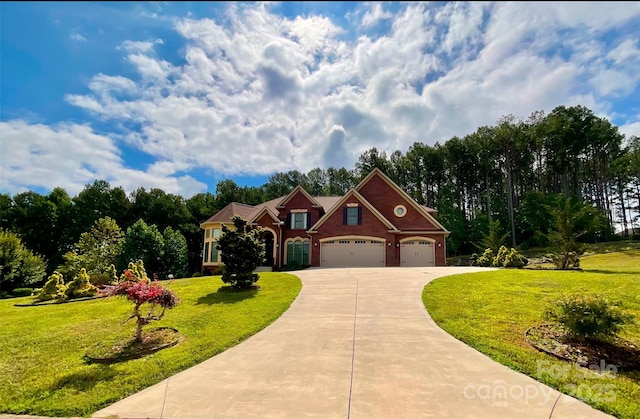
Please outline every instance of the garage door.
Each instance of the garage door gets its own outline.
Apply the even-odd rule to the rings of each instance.
[[[385,266],[385,248],[383,240],[345,239],[343,240],[334,240],[321,243],[321,266],[328,267],[381,267]]]
[[[424,240],[416,240],[412,241],[408,241],[401,243],[400,253],[401,255],[401,265],[403,267],[435,266],[434,261],[434,247],[432,242]]]

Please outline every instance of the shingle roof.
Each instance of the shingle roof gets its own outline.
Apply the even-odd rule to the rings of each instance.
[[[285,198],[285,195],[255,206],[233,202],[229,204],[204,222],[204,223],[215,222],[219,222],[230,223],[234,215],[239,215],[245,219],[250,220],[261,212],[266,207],[275,215],[279,214],[279,210],[275,207]],[[340,196],[330,196],[326,197],[313,197],[324,209],[326,213],[328,211],[343,197]]]
[[[253,214],[255,210],[254,206],[233,202],[232,202],[211,217],[205,221],[205,223],[212,222],[231,222],[231,220],[235,215],[239,215],[243,218],[248,219]]]

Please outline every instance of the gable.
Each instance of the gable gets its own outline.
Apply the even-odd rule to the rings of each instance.
[[[315,199],[307,192],[301,186],[297,186],[294,190],[281,201],[277,206],[278,209],[287,207],[291,209],[291,201],[294,201],[298,203],[302,200],[308,202],[301,207],[302,208],[321,207]]]
[[[396,226],[399,230],[406,231],[418,231],[429,230],[446,231],[444,228],[437,220],[405,193],[394,183],[376,168],[372,173],[363,180],[357,187],[357,191],[379,211],[382,215]],[[404,207],[405,211],[402,216],[398,216],[393,210],[399,206]]]
[[[330,228],[337,228],[344,227],[348,229],[353,229],[355,233],[362,233],[356,230],[375,227],[384,228],[384,231],[397,231],[397,228],[387,219],[383,215],[379,213],[375,207],[356,191],[352,189],[327,213],[314,225],[311,227],[310,231],[323,231],[329,228],[325,225],[330,225]],[[354,226],[344,224],[344,210],[352,205],[357,205],[360,209],[361,224]]]

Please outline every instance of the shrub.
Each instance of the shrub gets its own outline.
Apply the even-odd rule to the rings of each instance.
[[[491,264],[491,266],[496,267],[503,267],[505,262],[505,260],[509,252],[509,251],[505,246],[501,246],[498,251],[497,255],[494,258]]]
[[[477,260],[479,256],[477,253],[474,253],[470,256],[469,261],[469,266],[476,266]]]
[[[41,301],[45,301],[55,299],[61,299],[65,297],[66,285],[65,287],[63,275],[56,271],[48,278],[48,280],[40,292],[36,297],[36,300]]]
[[[488,247],[480,257],[476,259],[475,266],[486,267],[490,267],[494,259],[494,255],[492,250]]]
[[[68,299],[79,298],[93,296],[98,292],[97,288],[90,283],[90,279],[87,273],[85,268],[82,268],[79,274],[75,276],[71,282],[67,286],[65,293]]]
[[[192,275],[192,277],[199,277],[203,275],[199,272],[194,272]]]
[[[557,269],[579,269],[580,263],[580,255],[576,252],[571,251],[561,254],[549,254],[548,257]]]
[[[18,297],[31,296],[33,292],[33,288],[15,288],[11,293],[14,297]]]
[[[519,252],[517,252],[515,248],[511,248],[504,261],[503,266],[506,267],[510,267],[521,268],[528,264],[528,260],[522,256]]]
[[[179,304],[180,300],[173,292],[163,287],[158,282],[151,282],[146,276],[145,272],[143,277],[140,272],[144,272],[144,268],[139,260],[140,264],[129,264],[137,269],[135,272],[128,269],[123,272],[122,279],[118,284],[110,286],[106,286],[104,290],[100,291],[100,295],[111,296],[123,296],[134,303],[134,312],[129,318],[136,318],[136,328],[135,337],[138,342],[142,342],[142,331],[143,327],[153,321],[161,320],[164,317],[166,309],[170,309]],[[150,305],[148,311],[144,314],[141,307],[146,304]],[[162,308],[160,313],[156,314],[157,306]]]
[[[545,312],[545,317],[549,320],[556,321],[563,325],[574,337],[582,339],[594,339],[605,340],[615,336],[623,325],[633,323],[633,317],[620,310],[617,304],[597,295],[569,295],[558,300]]]
[[[111,264],[104,273],[95,273],[90,275],[90,284],[97,286],[108,285],[112,285],[118,282],[118,278],[117,273],[115,266]]]

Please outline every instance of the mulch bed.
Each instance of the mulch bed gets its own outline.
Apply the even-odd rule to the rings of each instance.
[[[584,367],[607,365],[613,365],[620,371],[640,371],[640,348],[635,344],[627,340],[617,338],[607,342],[590,340],[582,341],[571,337],[561,325],[551,324],[543,324],[531,328],[525,332],[526,341],[537,349],[558,358],[572,362]]]
[[[87,352],[86,357],[90,362],[109,364],[139,358],[176,345],[184,340],[184,336],[180,334],[177,330],[169,327],[162,327],[143,331],[141,342],[136,341],[134,337],[128,338],[123,340],[102,342],[92,348]]]

